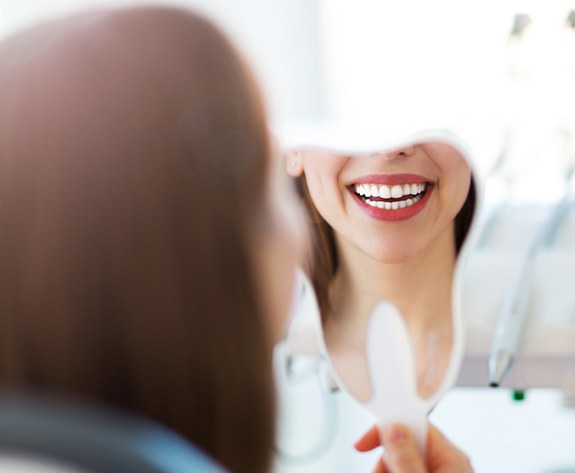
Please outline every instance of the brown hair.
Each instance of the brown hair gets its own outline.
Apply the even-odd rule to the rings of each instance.
[[[275,407],[271,363],[272,346],[257,291],[251,239],[265,215],[264,189],[270,151],[263,107],[255,82],[228,40],[212,24],[192,13],[174,8],[144,7],[81,14],[30,29],[0,44],[0,314],[0,383],[5,387],[78,395],[137,411],[165,423],[193,441],[236,473],[268,471],[273,448]]]
[[[294,179],[298,193],[306,210],[310,225],[310,235],[311,247],[310,256],[304,264],[306,273],[310,279],[315,291],[322,319],[330,312],[329,295],[329,286],[338,269],[338,256],[333,228],[325,221],[316,208],[311,197],[304,173]],[[456,216],[454,229],[456,250],[458,253],[465,240],[472,222],[476,204],[476,192],[474,180],[472,176],[470,186],[465,202]]]

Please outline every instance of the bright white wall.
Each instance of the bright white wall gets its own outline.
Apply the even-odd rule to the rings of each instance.
[[[408,130],[433,126],[447,126],[462,133],[473,147],[480,161],[490,163],[499,151],[503,137],[511,127],[515,136],[508,164],[514,174],[533,170],[538,174],[561,166],[561,162],[549,163],[551,156],[559,157],[558,130],[560,121],[575,131],[575,95],[571,91],[575,82],[575,34],[564,27],[566,14],[572,6],[569,0],[508,0],[504,2],[496,0],[404,0],[400,1],[358,0],[157,0],[153,3],[185,5],[204,11],[222,25],[247,54],[260,79],[274,120],[308,120],[328,117],[357,123],[381,124],[382,130]],[[0,36],[41,18],[73,9],[99,5],[118,6],[137,2],[133,0],[0,0]],[[518,12],[530,14],[533,21],[522,44],[508,41],[513,15]],[[548,150],[545,162],[538,158],[542,150]]]
[[[460,133],[472,145],[479,160],[492,161],[499,152],[504,136],[511,131],[514,137],[507,163],[513,174],[557,172],[563,164],[560,144],[561,126],[575,132],[574,104],[575,64],[575,33],[565,25],[566,16],[574,4],[566,0],[547,2],[540,0],[432,0],[379,1],[375,0],[322,0],[322,8],[330,113],[339,120],[355,122],[380,123],[383,131],[446,126]],[[533,21],[520,43],[509,39],[515,13],[528,13]]]
[[[320,117],[325,113],[326,105],[323,82],[324,69],[320,44],[318,0],[160,0],[141,2],[130,0],[0,0],[0,35],[3,36],[27,24],[52,16],[79,9],[100,6],[118,7],[136,3],[172,4],[193,8],[206,14],[219,23],[238,44],[256,70],[267,99],[272,120],[292,120],[304,117]]]

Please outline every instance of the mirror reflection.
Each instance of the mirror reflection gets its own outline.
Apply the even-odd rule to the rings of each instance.
[[[371,388],[365,360],[366,331],[372,309],[381,300],[391,301],[404,316],[414,347],[418,390],[421,397],[430,398],[441,385],[451,358],[453,342],[452,284],[456,260],[472,220],[475,206],[475,190],[470,166],[463,154],[454,146],[441,140],[427,140],[394,149],[354,154],[310,147],[290,151],[287,155],[287,170],[294,178],[308,213],[314,248],[305,269],[312,283],[318,302],[324,339],[331,363],[345,388],[358,399],[366,401],[370,398]]]

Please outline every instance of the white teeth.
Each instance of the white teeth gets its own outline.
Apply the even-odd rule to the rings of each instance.
[[[355,193],[360,196],[364,196],[367,204],[375,208],[390,210],[396,210],[412,206],[421,200],[422,194],[426,189],[427,183],[415,183],[411,184],[407,184],[388,186],[390,185],[362,184],[354,184]],[[373,196],[377,198],[386,199],[392,198],[399,199],[406,197],[405,199],[393,202],[368,199]]]
[[[399,185],[394,185],[391,189],[391,197],[394,198],[398,198],[403,197],[403,187]]]
[[[391,191],[390,187],[385,185],[381,185],[379,188],[379,196],[382,198],[390,198],[391,196]]]
[[[422,197],[419,195],[405,200],[391,202],[385,201],[375,201],[368,198],[364,201],[369,205],[376,208],[390,210],[395,210],[409,207],[415,204],[420,201]]]
[[[364,195],[367,197],[374,196],[378,196],[382,198],[400,198],[404,196],[412,195],[414,196],[424,191],[426,187],[426,183],[414,183],[414,184],[392,185],[394,186],[370,184],[356,184],[354,188],[356,193],[359,195]]]

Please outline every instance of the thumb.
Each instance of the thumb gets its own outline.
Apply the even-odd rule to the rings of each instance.
[[[407,427],[399,424],[395,424],[387,428],[383,433],[383,444],[385,448],[383,458],[388,470],[392,473],[425,473],[424,460],[419,453],[414,437]]]

